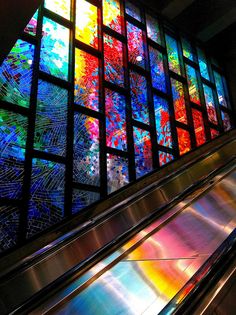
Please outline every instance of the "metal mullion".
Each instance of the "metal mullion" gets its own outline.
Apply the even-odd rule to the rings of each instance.
[[[89,108],[74,103],[72,106],[72,108],[74,112],[78,112],[91,117],[95,118],[99,120],[103,118],[103,114],[102,114],[99,112],[93,110]]]
[[[157,50],[163,54],[167,53],[166,48],[165,48],[151,39],[147,37],[147,45],[152,47],[153,48]]]
[[[127,151],[123,151],[119,149],[111,147],[108,147],[107,145],[106,149],[107,153],[114,155],[116,155],[126,158],[128,158],[129,154]]]
[[[33,149],[33,156],[34,158],[41,159],[54,162],[57,163],[65,164],[66,162],[66,158],[62,156],[56,155],[48,152],[36,150],[37,149]]]
[[[12,103],[5,101],[1,100],[0,103],[0,108],[8,110],[18,114],[20,114],[27,117],[29,116],[29,109]]]
[[[88,2],[93,5],[99,7],[97,8],[101,8],[102,4],[100,0],[85,0]]]
[[[143,76],[147,76],[149,74],[147,70],[139,66],[128,61],[128,65],[130,70],[134,71]]]
[[[39,78],[43,80],[56,85],[62,88],[66,89],[70,89],[71,87],[71,83],[62,79],[56,77],[52,75],[47,73],[40,70],[39,69],[38,74]]]
[[[184,56],[183,55],[183,59],[184,63],[188,65],[197,70],[199,70],[199,66],[197,62],[196,64],[196,61],[193,61],[189,59]]]
[[[125,14],[125,18],[126,22],[128,22],[139,28],[144,31],[145,31],[145,27],[143,23],[137,20],[131,16],[126,13]]]
[[[134,119],[132,119],[132,125],[136,127],[150,132],[154,130],[155,129],[155,125],[153,126],[154,125],[149,125]]]
[[[63,26],[70,29],[73,27],[73,22],[72,22],[61,16],[51,11],[44,7],[43,10],[43,16],[44,16]]]
[[[111,82],[104,80],[104,84],[105,88],[107,88],[114,91],[124,95],[128,95],[129,93],[128,89],[124,87],[119,86]]]
[[[101,58],[101,51],[100,51],[93,47],[89,45],[82,42],[75,38],[74,40],[75,42],[75,47],[86,52],[87,53],[94,56],[98,58]]]
[[[24,41],[26,41],[34,45],[37,45],[38,43],[38,38],[36,36],[28,34],[28,33],[23,32],[19,38],[20,39]]]
[[[161,97],[162,98],[166,99],[167,101],[171,101],[171,96],[165,92],[162,91],[157,89],[158,88],[152,87],[151,86],[152,92],[152,93],[156,95]]]
[[[188,125],[176,120],[175,119],[175,123],[176,127],[183,129],[190,132],[192,131],[192,128]]]
[[[164,146],[163,146],[159,144],[157,145],[159,153],[160,151],[166,153],[173,154],[171,155],[176,155],[176,153],[174,149]]]
[[[186,84],[187,82],[187,81],[186,77],[183,76],[178,74],[175,72],[169,69],[169,76],[174,79],[181,82],[181,83]]]
[[[72,186],[74,189],[83,190],[87,191],[100,193],[100,187],[98,186],[94,186],[86,184],[74,182],[73,181]]]
[[[110,36],[122,42],[122,43],[126,43],[127,41],[125,36],[124,35],[117,32],[113,30],[107,26],[103,25],[102,27],[103,31],[103,33],[105,33]]]

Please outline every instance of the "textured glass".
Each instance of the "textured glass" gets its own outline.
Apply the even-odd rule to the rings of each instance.
[[[173,100],[175,115],[175,119],[179,122],[186,124],[187,124],[187,118],[185,100],[183,84],[177,80],[171,79],[171,83],[172,89]]]
[[[136,177],[139,178],[143,176],[153,170],[152,157],[151,137],[149,132],[136,127],[134,127],[133,130],[134,141],[135,161],[136,173]]]
[[[205,143],[206,141],[204,125],[202,114],[201,112],[195,109],[192,109],[192,113],[194,125],[196,139],[196,143],[198,147],[199,146]]]
[[[104,37],[104,56],[105,76],[105,80],[106,80],[112,83],[122,86],[124,85],[124,78],[123,57],[123,47],[122,43],[118,40],[110,36],[105,34]]]
[[[230,120],[230,118],[229,114],[223,111],[221,111],[221,115],[223,123],[224,131],[228,131],[229,130],[232,128]]]
[[[74,118],[74,154],[73,173],[74,181],[83,184],[98,185],[100,184],[99,155],[99,121],[96,119],[80,113],[75,113]]]
[[[37,10],[27,25],[24,30],[24,32],[29,34],[30,35],[35,36],[37,31],[37,24],[38,14],[38,10]]]
[[[145,77],[140,75],[135,72],[131,71],[130,74],[130,81],[131,95],[132,115],[133,119],[142,122],[146,124],[149,124],[149,114],[147,90],[147,81]]]
[[[139,66],[143,68],[145,68],[145,58],[144,47],[142,30],[132,24],[128,22],[127,23],[127,31],[128,49],[129,61],[134,64]]]
[[[155,42],[161,45],[161,37],[160,33],[159,24],[157,20],[151,16],[147,14],[146,16],[147,34],[148,37]]]
[[[103,0],[103,24],[108,27],[119,33],[121,33],[121,19],[120,8],[120,4],[119,0]]]
[[[65,171],[65,166],[54,162],[38,159],[33,159],[32,163],[32,167],[31,186],[30,192],[31,194],[29,204],[28,223],[27,238],[28,238],[52,226],[62,220],[64,215],[64,193]]]
[[[128,161],[128,159],[116,155],[108,154],[107,155],[107,176],[108,192],[109,194],[121,188],[129,183]]]
[[[77,0],[76,13],[76,24],[75,33],[76,39],[77,39],[95,48],[98,48],[98,11],[97,7],[84,0]]]
[[[209,75],[208,69],[207,62],[205,54],[203,50],[199,48],[197,48],[198,57],[200,72],[202,77],[208,80],[210,80]]]
[[[211,128],[210,131],[211,135],[211,139],[213,139],[218,136],[219,136],[219,131],[216,130]]]
[[[0,99],[11,103],[25,107],[29,107],[32,77],[33,66],[34,50],[34,45],[19,39],[14,46],[0,67]]]
[[[17,240],[19,224],[19,209],[15,207],[8,205],[0,205],[0,253],[5,250],[9,249],[17,244]]]
[[[127,150],[127,146],[126,125],[126,102],[124,96],[116,92],[106,89],[105,92],[106,119],[106,142],[107,146],[118,149],[123,150]]]
[[[39,79],[36,118],[35,134],[34,143],[34,147],[35,149],[47,152],[58,155],[65,156],[66,152],[67,119],[68,95],[68,91],[53,84],[40,80]]]
[[[140,9],[136,6],[130,2],[128,1],[126,1],[125,4],[125,9],[126,13],[135,19],[141,22],[141,20]]]
[[[88,191],[75,189],[73,190],[72,203],[72,214],[75,214],[79,212],[83,209],[94,203],[100,199],[100,194],[95,192]]]
[[[191,144],[190,135],[188,131],[177,127],[177,132],[178,140],[180,155],[182,155],[190,151],[191,149]]]
[[[40,70],[55,76],[61,79],[68,80],[68,70],[69,48],[69,30],[63,26],[45,17],[44,16],[43,23],[43,34],[41,44],[40,66]]]
[[[24,170],[25,148],[26,144],[27,130],[27,117],[2,109],[0,109],[0,179],[0,198],[9,198],[13,199],[20,198],[21,196],[23,182]]]
[[[70,6],[71,8],[70,0],[45,0],[45,8],[46,8],[59,15],[67,19],[70,19]]]
[[[214,75],[216,87],[219,103],[219,104],[223,106],[228,107],[226,98],[226,94],[224,89],[224,85],[223,78],[220,74],[214,71]]]
[[[168,58],[169,69],[174,72],[181,75],[181,71],[179,58],[178,51],[177,41],[173,38],[168,35],[166,35],[166,42]]]
[[[160,166],[162,166],[172,161],[173,159],[174,161],[174,158],[172,154],[164,152],[159,152],[159,160]]]
[[[172,146],[172,139],[170,121],[168,105],[167,101],[155,95],[154,96],[154,103],[155,115],[156,127],[158,144],[167,147],[171,148]]]
[[[194,57],[192,49],[192,47],[189,41],[183,38],[182,39],[182,43],[183,53],[184,57],[185,57],[193,61],[194,61]]]
[[[166,82],[164,69],[163,60],[163,54],[150,46],[149,49],[150,65],[151,71],[152,83],[153,87],[163,92],[166,92]]]
[[[205,99],[207,109],[208,117],[209,121],[214,124],[218,124],[217,117],[214,100],[212,89],[208,86],[204,84],[203,83],[203,87]]]
[[[188,87],[189,92],[190,100],[191,101],[199,105],[201,105],[200,98],[198,80],[197,82],[197,77],[196,70],[192,67],[188,65],[186,65],[186,71],[187,75]]]
[[[74,100],[76,104],[98,111],[99,109],[99,72],[98,74],[99,63],[97,58],[81,50],[77,49],[75,51],[75,79],[74,96],[75,96]]]

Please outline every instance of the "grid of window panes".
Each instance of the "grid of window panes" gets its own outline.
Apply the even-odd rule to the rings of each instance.
[[[0,172],[1,176],[0,203],[0,252],[6,250],[44,231],[74,214],[86,211],[91,205],[128,184],[155,170],[232,128],[232,115],[224,76],[221,69],[211,64],[202,48],[194,45],[190,40],[166,29],[162,22],[135,2],[114,0],[45,0],[43,5],[38,9],[0,68]]]

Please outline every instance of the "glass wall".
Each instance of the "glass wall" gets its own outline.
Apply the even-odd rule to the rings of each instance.
[[[222,69],[210,63],[202,47],[177,32],[170,31],[160,19],[134,1],[106,0],[45,0],[29,22],[24,31],[0,67],[0,252],[5,251],[49,229],[74,215],[88,210],[90,206],[129,184],[154,171],[227,131],[233,127],[232,114],[225,78]]]

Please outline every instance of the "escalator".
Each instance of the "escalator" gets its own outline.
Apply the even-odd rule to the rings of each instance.
[[[235,132],[233,132],[213,147],[198,150],[188,157],[189,161],[171,163],[172,174],[154,181],[111,208],[27,257],[2,272],[0,276],[0,314],[144,314],[185,314],[191,314],[189,307],[197,307],[198,298],[206,289],[210,291],[215,281],[222,276],[228,265],[234,259],[236,236],[236,147]]]

